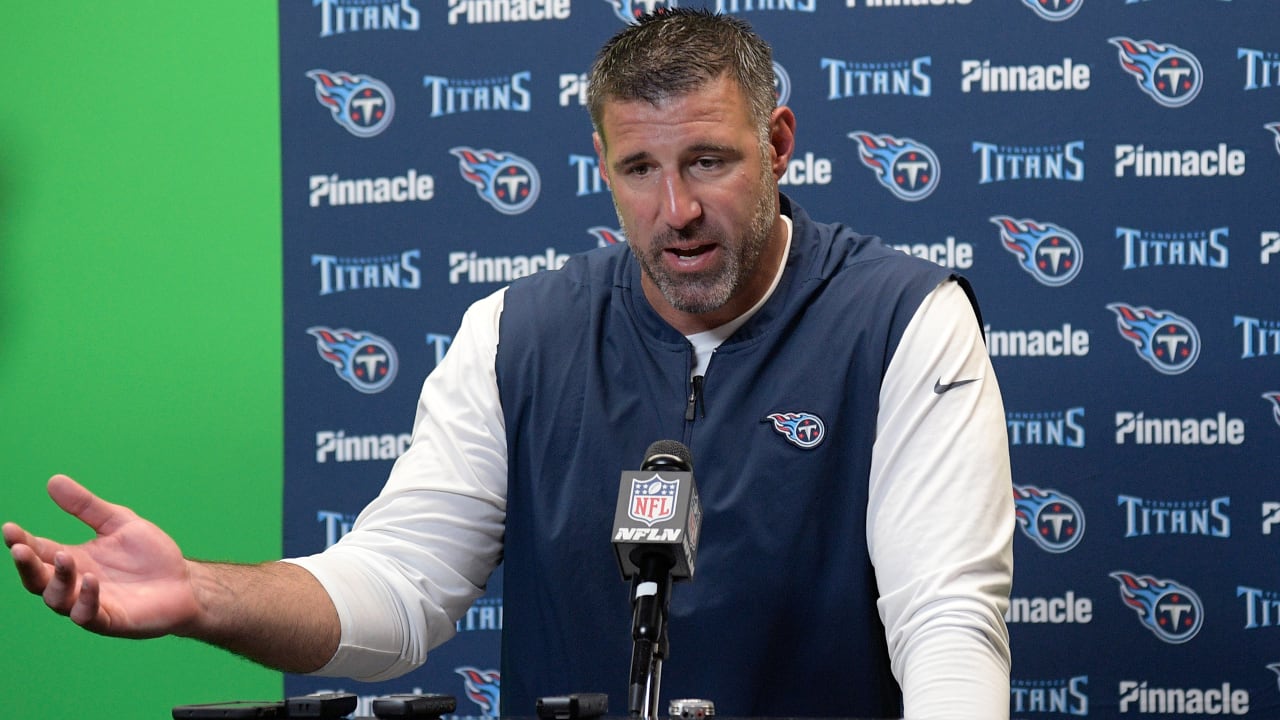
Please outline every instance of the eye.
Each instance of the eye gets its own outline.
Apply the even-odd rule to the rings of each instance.
[[[724,162],[721,158],[715,157],[699,157],[694,163],[699,169],[708,170],[713,170],[723,166]]]

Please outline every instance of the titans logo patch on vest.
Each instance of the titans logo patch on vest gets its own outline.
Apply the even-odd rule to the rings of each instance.
[[[787,441],[796,446],[806,450],[814,448],[825,439],[825,427],[820,417],[814,414],[806,412],[786,412],[769,414],[762,422],[767,421],[772,423],[774,430],[783,436]]]

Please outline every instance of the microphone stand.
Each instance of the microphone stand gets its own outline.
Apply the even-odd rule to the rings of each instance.
[[[633,610],[633,649],[629,689],[629,715],[642,720],[657,720],[659,711],[659,694],[663,661],[669,649],[666,621],[669,607],[672,559],[662,553],[648,552],[638,559],[637,566],[639,571],[633,582],[632,594]]]

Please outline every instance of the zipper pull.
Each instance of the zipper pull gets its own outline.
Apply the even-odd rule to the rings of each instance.
[[[702,405],[702,394],[703,376],[697,375],[692,378],[692,389],[687,404],[685,416],[685,420],[691,422],[695,420],[698,408]],[[702,416],[705,417],[705,408],[703,408]]]

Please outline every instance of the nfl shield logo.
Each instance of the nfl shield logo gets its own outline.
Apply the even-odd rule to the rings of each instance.
[[[635,521],[644,523],[651,527],[656,523],[668,520],[674,517],[679,486],[679,480],[665,480],[656,474],[648,480],[632,479],[631,494],[628,510],[628,516]]]

